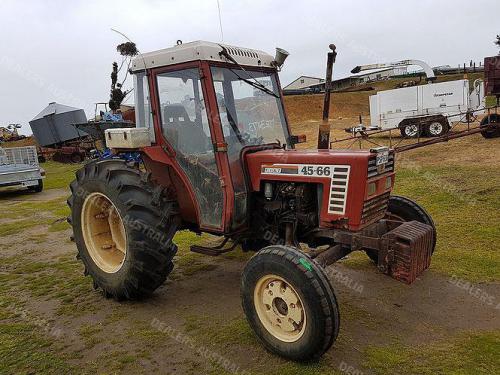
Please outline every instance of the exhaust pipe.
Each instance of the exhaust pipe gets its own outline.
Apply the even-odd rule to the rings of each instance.
[[[278,68],[279,71],[281,67],[284,63],[284,62],[289,55],[289,54],[290,53],[285,50],[280,48],[276,48],[276,52],[274,61],[273,62],[274,66]]]
[[[329,47],[332,51],[327,54],[327,65],[325,85],[325,92],[323,110],[323,117],[322,122],[319,128],[318,139],[318,149],[329,149],[330,145],[330,126],[328,122],[329,116],[331,83],[332,81],[333,65],[335,62],[337,54],[336,50],[336,46],[334,44],[330,44]]]

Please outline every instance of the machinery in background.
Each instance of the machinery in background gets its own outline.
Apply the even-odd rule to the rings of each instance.
[[[370,122],[369,130],[377,130],[400,129],[401,135],[406,138],[416,138],[421,136],[438,137],[447,133],[451,127],[451,124],[466,120],[469,113],[474,112],[475,116],[481,113],[480,109],[485,107],[484,84],[482,80],[476,80],[471,88],[468,79],[459,80],[437,83],[433,83],[436,78],[432,69],[428,64],[419,60],[403,60],[397,62],[359,66],[353,69],[353,73],[367,70],[410,65],[418,65],[424,70],[428,84],[382,91],[369,97],[370,107]]]
[[[105,146],[100,140],[106,129],[119,128],[126,128],[134,126],[135,114],[134,107],[122,104],[123,101],[131,91],[122,89],[127,77],[131,59],[138,54],[135,44],[130,42],[117,45],[117,50],[123,58],[120,66],[114,61],[111,76],[111,82],[110,100],[106,103],[95,103],[95,117],[88,122],[84,110],[52,102],[30,122],[33,133],[39,145],[40,162],[50,158],[57,161],[79,163],[85,159],[107,153]],[[123,67],[127,67],[125,75],[122,81],[118,83],[118,75]]]
[[[103,150],[104,144],[95,141],[101,138],[95,136],[95,131],[116,127],[129,127],[135,124],[131,121],[123,120],[121,113],[114,113],[106,111],[102,111],[93,119],[88,121],[83,109],[76,108],[52,102],[32,120],[29,123],[31,128],[39,146],[38,151],[40,162],[51,159],[61,162],[66,162],[79,163],[86,159],[91,157],[96,154],[96,150]],[[99,103],[96,103],[96,114]],[[134,113],[128,109],[127,113]],[[131,118],[129,114],[127,118]]]
[[[26,138],[26,136],[18,134],[18,129],[22,128],[20,124],[10,124],[6,127],[0,127],[0,143],[3,142],[7,142],[20,140]]]
[[[483,128],[482,135],[486,138],[493,138],[500,137],[500,127],[491,128],[491,124],[500,124],[500,114],[498,114],[498,108],[500,105],[500,56],[494,56],[492,57],[486,57],[484,60],[485,84],[485,95],[496,97],[496,105],[495,110],[489,109],[487,111],[487,116],[482,119],[481,126]]]
[[[85,132],[79,130],[72,125],[76,123],[87,122],[87,118],[83,109],[76,108],[53,102],[52,102],[29,122],[31,128],[34,136],[39,146],[39,158],[42,162],[48,159],[52,159],[63,162],[72,162],[77,163],[83,161],[89,154],[89,149],[93,148],[91,140]]]

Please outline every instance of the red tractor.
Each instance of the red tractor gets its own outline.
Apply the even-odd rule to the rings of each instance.
[[[90,162],[77,172],[68,203],[72,211],[70,219],[79,256],[97,288],[102,288],[105,296],[117,299],[136,299],[150,294],[162,284],[171,272],[177,248],[172,240],[178,230],[219,235],[222,243],[217,247],[191,246],[192,251],[209,255],[219,255],[240,245],[243,250],[256,252],[244,269],[241,284],[242,307],[250,325],[268,350],[296,361],[318,358],[335,342],[339,329],[339,313],[336,298],[325,268],[353,251],[365,251],[381,271],[409,284],[429,266],[437,237],[432,220],[423,208],[408,199],[390,195],[394,182],[394,152],[386,148],[367,150],[295,150],[301,137],[291,135],[277,73],[288,53],[277,48],[276,58],[261,51],[207,42],[193,42],[138,56],[133,63],[137,128],[107,130],[105,140],[114,153],[112,157]]]

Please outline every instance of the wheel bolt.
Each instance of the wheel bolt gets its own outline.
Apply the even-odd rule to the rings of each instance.
[[[295,304],[291,303],[290,306],[290,308],[293,308],[291,309],[295,308]]]
[[[273,293],[272,291],[271,291],[269,291],[269,295],[271,295],[272,297]]]

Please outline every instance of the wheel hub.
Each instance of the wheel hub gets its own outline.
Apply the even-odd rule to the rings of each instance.
[[[429,127],[429,133],[432,135],[437,135],[441,134],[443,129],[443,125],[441,123],[437,122],[433,122]]]
[[[85,198],[82,208],[81,219],[82,231],[85,245],[90,255],[97,266],[103,271],[107,273],[115,273],[121,268],[125,260],[127,245],[125,228],[119,212],[115,206],[107,196],[98,192],[94,192]]]
[[[293,342],[298,340],[304,334],[306,323],[306,316],[302,301],[296,291],[288,282],[281,277],[274,275],[267,275],[258,280],[254,293],[254,302],[258,317],[268,332],[280,340],[286,342]]]
[[[405,127],[405,132],[408,137],[412,137],[416,136],[416,135],[418,131],[418,126],[416,125],[409,125]]]

